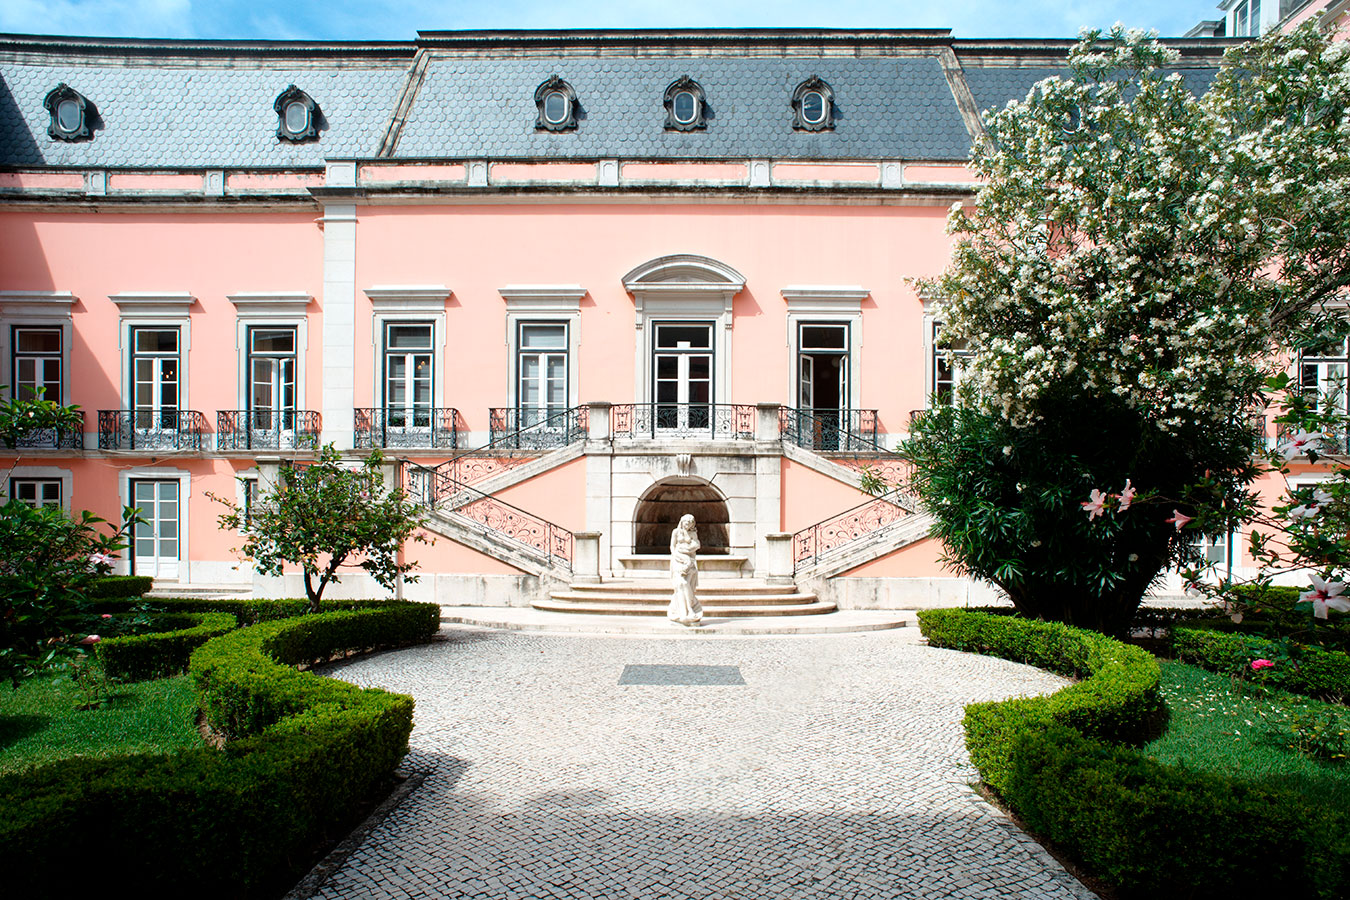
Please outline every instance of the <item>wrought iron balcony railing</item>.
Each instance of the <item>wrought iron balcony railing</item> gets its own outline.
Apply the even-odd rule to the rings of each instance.
[[[754,440],[756,408],[750,405],[714,404],[647,403],[641,404],[616,405],[611,408],[611,434],[618,439],[643,440],[678,439],[732,440]]]
[[[50,428],[35,428],[19,434],[12,443],[7,440],[5,444],[8,449],[83,449],[83,411],[77,411],[82,422],[78,428],[70,430],[61,430]]]
[[[897,489],[796,532],[793,537],[794,571],[816,563],[838,551],[867,539],[883,528],[914,512],[916,508],[913,499],[901,490]]]
[[[462,483],[454,478],[448,465],[431,468],[407,462],[404,466],[407,494],[411,498],[447,516],[467,521],[475,528],[484,529],[494,536],[509,541],[554,567],[571,571],[574,537],[571,531]]]
[[[355,447],[365,449],[377,447],[415,449],[421,448],[456,449],[458,437],[458,411],[452,408],[411,407],[407,408],[358,408],[354,410]]]
[[[821,451],[878,452],[883,450],[877,442],[877,409],[845,410],[819,410],[784,407],[780,409],[779,423],[780,437],[784,440],[806,449]]]
[[[588,432],[586,407],[580,406],[567,409],[490,408],[489,445],[481,449],[519,449],[544,450],[562,447],[585,438]]]
[[[305,410],[218,410],[217,445],[220,450],[284,449],[313,449],[319,447],[321,416],[317,411]]]
[[[98,430],[99,448],[103,450],[184,450],[199,451],[203,449],[203,434],[208,431],[207,419],[201,412],[190,410],[99,410],[98,415]]]

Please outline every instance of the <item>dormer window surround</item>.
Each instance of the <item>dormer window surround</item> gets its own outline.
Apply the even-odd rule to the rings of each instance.
[[[686,75],[668,85],[664,95],[664,104],[667,116],[665,130],[694,131],[706,129],[705,96],[703,89],[698,83]]]
[[[792,96],[791,104],[794,115],[793,127],[795,130],[814,131],[834,130],[834,109],[833,92],[828,84],[815,75],[797,86]]]
[[[275,100],[274,109],[278,115],[277,137],[281,140],[296,143],[317,140],[319,107],[309,95],[292,83]]]
[[[61,83],[45,97],[44,106],[49,112],[51,119],[48,130],[49,136],[56,140],[71,142],[90,140],[92,136],[92,123],[97,111],[93,104],[88,99],[65,83]]]
[[[534,98],[538,109],[538,114],[535,126],[537,130],[559,132],[575,130],[577,126],[577,96],[571,85],[555,74],[537,88]]]

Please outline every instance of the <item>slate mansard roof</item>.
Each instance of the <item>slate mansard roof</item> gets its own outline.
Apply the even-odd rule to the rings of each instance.
[[[318,169],[326,159],[817,159],[892,159],[959,161],[968,157],[978,109],[1003,106],[1045,76],[1061,73],[1070,41],[954,41],[946,30],[867,32],[770,30],[669,32],[426,32],[414,43],[194,42],[0,36],[0,167]],[[45,96],[63,82],[87,98],[97,109],[92,140],[62,141],[49,137]],[[278,139],[274,101],[292,83],[311,96],[321,111],[319,140],[297,143]],[[578,94],[578,124],[572,132],[537,131],[534,90],[554,74],[568,82]],[[665,87],[684,75],[698,81],[706,95],[707,128],[691,132],[665,130]],[[834,91],[834,129],[815,133],[792,129],[792,90],[814,75]],[[1203,89],[1228,42],[1211,39],[1178,40],[1189,82]]]

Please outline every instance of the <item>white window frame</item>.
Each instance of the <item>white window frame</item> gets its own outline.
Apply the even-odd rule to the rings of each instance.
[[[446,310],[452,292],[443,285],[384,285],[367,288],[363,291],[371,302],[371,345],[372,373],[370,387],[371,407],[378,409],[385,405],[383,367],[384,363],[386,326],[390,324],[432,325],[431,352],[433,356],[432,389],[433,403],[443,408],[455,406],[447,395],[444,374],[447,335]]]
[[[579,359],[581,340],[581,321],[580,304],[587,291],[579,285],[507,285],[498,290],[505,303],[505,341],[508,359],[506,392],[508,408],[515,409],[519,406],[519,375],[518,371],[520,326],[524,324],[565,325],[567,336],[567,408],[578,407],[580,394]]]
[[[190,518],[188,513],[190,498],[191,474],[185,470],[168,467],[146,466],[120,470],[118,474],[118,490],[124,506],[132,506],[131,482],[141,480],[177,480],[179,484],[179,583],[191,583],[191,560],[189,540],[190,530]],[[127,547],[116,562],[114,574],[131,575],[132,549]]]
[[[133,329],[145,328],[176,329],[179,334],[178,366],[179,376],[179,410],[192,410],[189,389],[190,382],[188,360],[191,343],[191,324],[189,309],[196,300],[191,294],[184,292],[161,293],[125,292],[109,296],[119,308],[120,316],[118,328],[121,410],[134,410],[135,386],[132,361],[134,355]]]
[[[61,486],[61,508],[67,512],[71,511],[71,496],[73,488],[73,475],[71,470],[53,466],[17,466],[10,469],[0,488],[5,500],[9,499],[10,484],[11,480],[36,480],[59,481]]]
[[[714,362],[713,394],[718,404],[735,403],[731,380],[733,368],[731,331],[734,325],[733,300],[745,287],[745,277],[724,263],[705,257],[683,254],[657,258],[642,264],[625,275],[622,282],[634,299],[635,331],[634,403],[651,403],[654,395],[654,322],[714,322],[713,345]]]
[[[249,410],[250,375],[248,370],[250,354],[249,328],[294,328],[296,361],[295,383],[297,411],[310,409],[306,387],[306,365],[308,346],[308,322],[307,309],[313,298],[305,292],[260,292],[230,294],[227,298],[236,306],[236,341],[237,373],[236,410]]]
[[[68,405],[74,402],[71,395],[70,357],[73,338],[73,325],[72,308],[77,299],[71,292],[39,291],[0,291],[0,356],[5,362],[6,369],[1,384],[5,385],[5,397],[14,398],[14,360],[13,333],[15,327],[58,328],[61,334],[61,380],[62,402]]]
[[[797,408],[799,396],[799,375],[800,333],[802,324],[846,325],[848,334],[848,405],[850,410],[861,409],[861,362],[863,322],[862,304],[870,295],[870,291],[862,286],[792,285],[780,290],[787,306],[786,320],[788,357],[786,394],[789,406]]]

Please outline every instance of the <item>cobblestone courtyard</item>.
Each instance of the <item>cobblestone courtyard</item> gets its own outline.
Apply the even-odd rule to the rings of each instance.
[[[442,642],[332,667],[335,676],[415,695],[418,709],[407,767],[429,772],[425,782],[384,821],[316,896],[327,898],[450,897],[493,898],[1079,898],[1092,896],[1033,843],[975,797],[959,724],[966,702],[1054,690],[1062,680],[1029,667],[922,646],[914,629],[838,636],[704,639],[557,636],[447,628]]]

